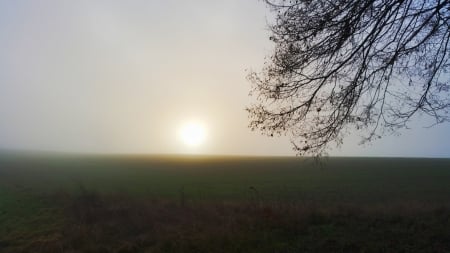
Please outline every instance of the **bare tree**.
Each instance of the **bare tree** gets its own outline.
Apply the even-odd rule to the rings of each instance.
[[[253,85],[251,94],[257,98],[257,103],[248,108],[251,130],[259,130],[270,136],[288,134],[298,154],[322,154],[332,143],[341,144],[343,137],[351,131],[361,130],[362,142],[367,142],[406,127],[414,115],[430,115],[436,124],[449,121],[448,112],[450,106],[449,81],[450,0],[275,0],[266,2],[276,14],[275,22],[269,25],[271,32],[271,39],[275,44],[274,51],[260,73],[250,72],[249,79]]]

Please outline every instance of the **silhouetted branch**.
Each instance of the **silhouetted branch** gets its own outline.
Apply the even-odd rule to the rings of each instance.
[[[268,135],[287,134],[292,138],[294,149],[300,154],[321,154],[330,142],[341,143],[346,131],[354,129],[366,131],[362,142],[371,141],[376,137],[404,128],[414,115],[419,113],[433,117],[436,124],[448,121],[449,97],[449,78],[450,0],[420,0],[301,0],[283,1],[265,1],[276,14],[276,22],[270,26],[272,34],[270,38],[275,44],[274,52],[260,74],[252,72],[248,77],[253,85],[253,92],[257,97],[258,103],[248,108],[251,130],[257,129]]]

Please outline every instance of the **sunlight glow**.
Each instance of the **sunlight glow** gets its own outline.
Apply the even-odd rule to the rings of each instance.
[[[206,136],[206,132],[205,127],[201,124],[196,122],[192,122],[183,126],[180,130],[180,135],[181,139],[186,145],[191,146],[197,146],[201,144],[205,141]]]

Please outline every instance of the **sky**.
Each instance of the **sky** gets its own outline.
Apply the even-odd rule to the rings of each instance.
[[[262,0],[230,0],[226,1],[200,0],[193,1],[169,0],[142,1],[60,0],[26,0],[0,1],[0,149],[109,153],[180,153],[242,155],[295,155],[287,136],[268,138],[248,129],[248,118],[245,108],[253,102],[249,94],[251,85],[246,78],[249,70],[261,70],[265,57],[270,55],[273,47],[266,24],[272,17]],[[388,136],[369,145],[359,146],[359,133],[351,133],[340,148],[333,148],[329,155],[352,156],[450,157],[450,124],[427,128],[427,119],[419,118],[399,136]],[[203,125],[204,142],[194,146],[187,144],[180,135],[184,126],[191,124]]]

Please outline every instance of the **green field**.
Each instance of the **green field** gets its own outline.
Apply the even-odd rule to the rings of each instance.
[[[0,252],[450,252],[450,159],[362,158],[328,158],[317,164],[312,158],[276,157],[159,156],[80,155],[4,153],[0,158]]]

